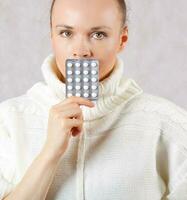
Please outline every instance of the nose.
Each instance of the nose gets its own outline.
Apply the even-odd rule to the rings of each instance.
[[[90,49],[89,45],[86,41],[82,39],[83,40],[77,40],[76,44],[74,46],[73,53],[73,57],[77,59],[86,58],[90,58],[92,55],[92,53]]]

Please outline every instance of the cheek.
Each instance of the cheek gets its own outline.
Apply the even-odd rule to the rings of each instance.
[[[65,77],[65,73],[66,75],[65,70],[65,59],[61,56],[57,56],[56,54],[56,62],[59,70],[64,77]]]
[[[65,61],[67,57],[67,48],[64,48],[64,46],[66,46],[63,42],[56,38],[54,38],[52,42],[53,51],[55,54],[57,66],[59,70],[63,75],[64,77],[65,75]]]
[[[100,60],[105,63],[108,61],[108,62],[112,61],[110,60],[114,58],[112,57],[115,57],[117,52],[118,47],[118,43],[119,43],[117,39],[116,38],[112,38],[107,40],[105,40],[107,41],[103,43],[102,48],[101,46],[97,48],[96,52],[97,52],[98,57],[100,57]]]
[[[64,55],[65,51],[66,53],[66,48],[63,47],[65,47],[65,43],[64,45],[63,42],[57,39],[54,39],[53,42],[53,49],[56,55],[59,54]]]
[[[117,53],[117,47],[114,43],[112,46],[112,43],[110,47],[110,45],[104,48],[103,52],[100,53],[100,73],[104,73],[110,71],[112,69],[116,59]]]

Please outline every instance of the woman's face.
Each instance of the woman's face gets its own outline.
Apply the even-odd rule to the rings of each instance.
[[[118,8],[117,2],[114,0],[56,0],[53,10],[52,19],[52,27],[51,36],[52,46],[56,60],[57,66],[62,76],[61,78],[64,83],[65,81],[65,63],[66,59],[78,59],[82,58],[89,59],[98,59],[100,64],[99,68],[99,80],[101,81],[105,78],[111,73],[113,68],[116,61],[116,56],[124,47],[127,40],[127,36],[128,32],[127,27],[121,28],[121,15]]]

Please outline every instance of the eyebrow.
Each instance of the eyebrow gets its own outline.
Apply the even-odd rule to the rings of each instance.
[[[106,29],[112,29],[110,27],[104,26],[98,26],[96,27],[92,27],[91,30],[94,31],[105,28]],[[56,27],[63,27],[68,29],[72,29],[73,31],[74,28],[70,26],[62,24],[58,24],[60,25],[56,25]]]

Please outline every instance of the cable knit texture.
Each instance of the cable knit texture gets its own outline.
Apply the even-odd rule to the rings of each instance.
[[[82,134],[78,137],[72,137],[67,150],[61,159],[50,188],[46,198],[48,200],[142,200],[187,200],[187,112],[182,108],[165,98],[145,93],[133,79],[126,77],[124,71],[125,67],[121,58],[117,57],[115,67],[111,75],[99,83],[99,98],[94,108],[89,108],[85,106],[81,107],[83,114],[84,124]],[[56,70],[56,61],[54,55],[50,54],[44,61],[41,68],[44,80],[36,83],[23,95],[9,99],[0,103],[0,199],[3,199],[20,182],[29,166],[40,152],[46,140],[48,117],[51,106],[59,103],[65,99],[65,84],[61,82],[58,78]]]

